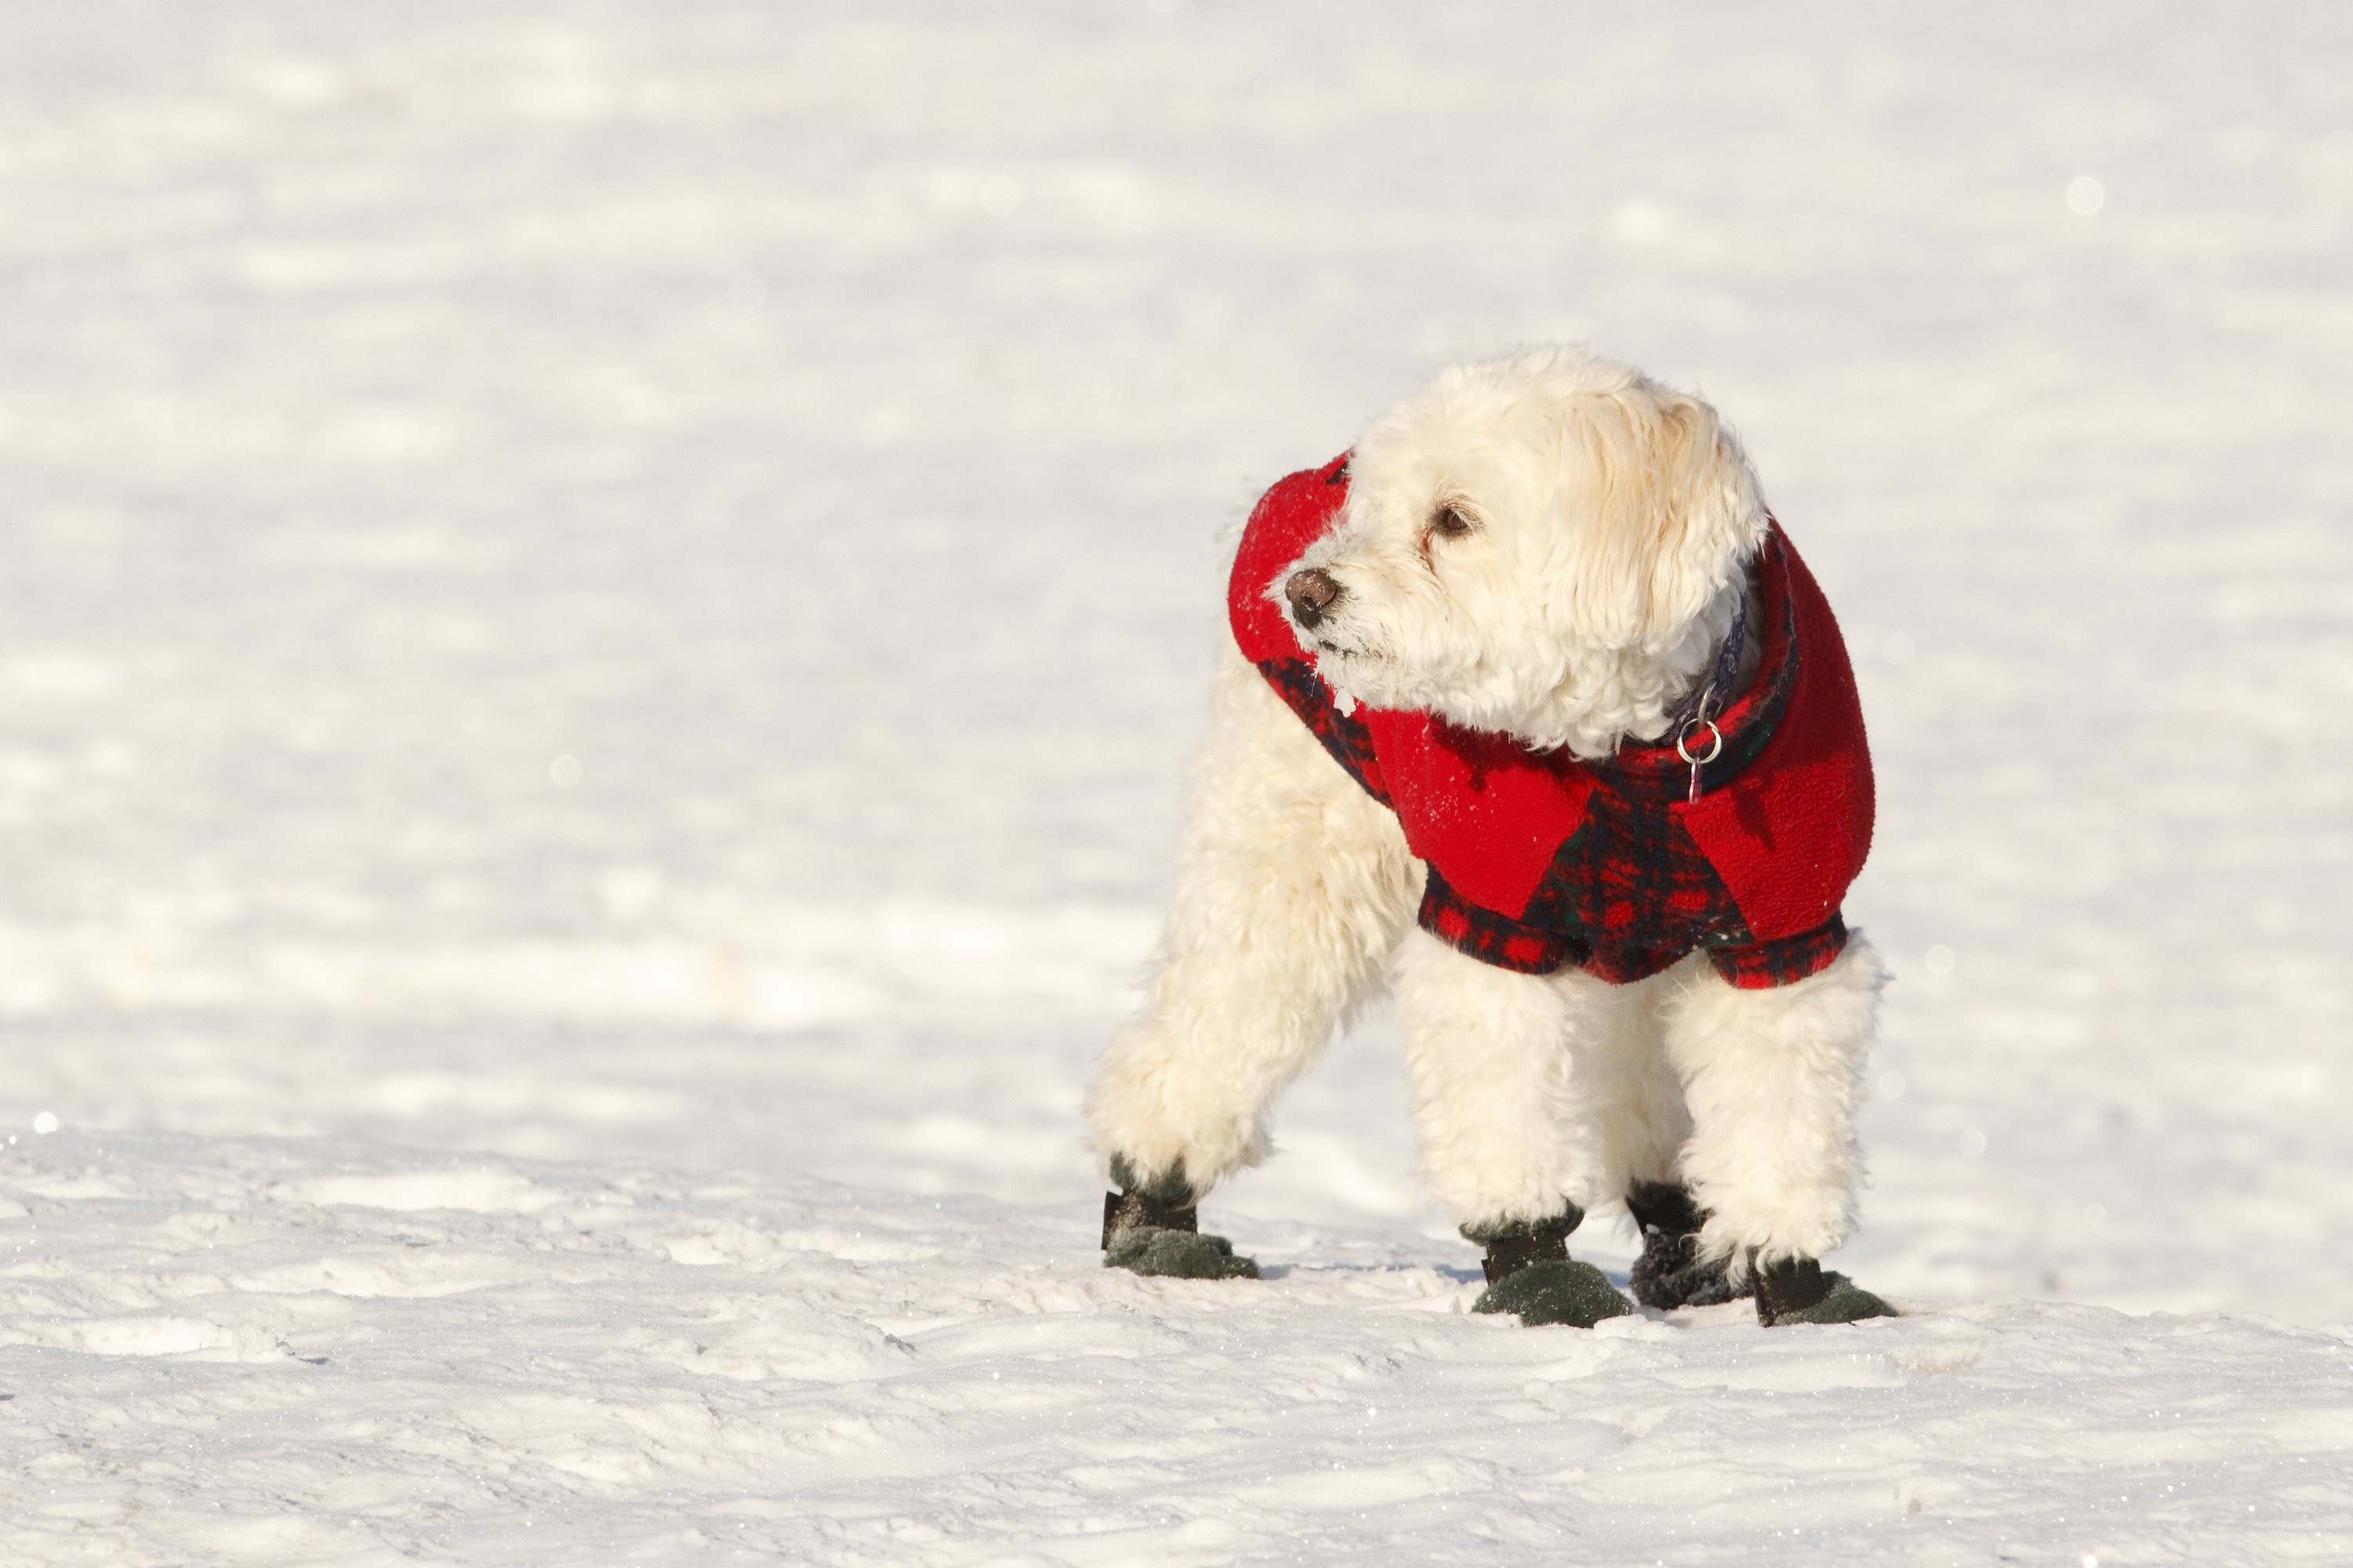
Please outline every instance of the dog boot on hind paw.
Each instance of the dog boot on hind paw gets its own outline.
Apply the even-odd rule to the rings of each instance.
[[[1179,1166],[1152,1184],[1138,1184],[1125,1160],[1114,1157],[1112,1173],[1124,1190],[1105,1194],[1103,1237],[1105,1266],[1148,1276],[1206,1279],[1261,1277],[1255,1260],[1236,1255],[1227,1237],[1199,1233],[1196,1203]]]
[[[1598,1268],[1568,1258],[1565,1240],[1582,1219],[1582,1211],[1572,1206],[1557,1218],[1541,1222],[1508,1222],[1499,1226],[1461,1227],[1465,1238],[1485,1245],[1484,1270],[1489,1287],[1472,1305],[1474,1313],[1512,1313],[1525,1326],[1555,1324],[1588,1328],[1604,1320],[1628,1314],[1634,1309]]]
[[[1854,1284],[1842,1274],[1823,1271],[1816,1260],[1799,1258],[1753,1270],[1757,1309],[1760,1323],[1768,1327],[1789,1323],[1836,1324],[1898,1315],[1885,1300]]]
[[[1635,1300],[1644,1306],[1662,1310],[1719,1304],[1751,1294],[1751,1286],[1745,1281],[1736,1287],[1728,1281],[1726,1260],[1703,1258],[1697,1252],[1697,1235],[1707,1218],[1687,1188],[1677,1183],[1640,1183],[1627,1195],[1624,1202],[1641,1232],[1644,1250],[1632,1266],[1630,1280]]]

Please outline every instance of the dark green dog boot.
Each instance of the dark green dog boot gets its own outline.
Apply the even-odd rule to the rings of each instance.
[[[1603,1320],[1630,1314],[1635,1309],[1595,1266],[1562,1258],[1530,1264],[1484,1291],[1472,1308],[1475,1313],[1513,1313],[1527,1327],[1556,1323],[1588,1329]]]
[[[1484,1271],[1490,1285],[1472,1306],[1473,1312],[1514,1314],[1525,1325],[1563,1324],[1588,1328],[1604,1319],[1625,1315],[1633,1310],[1597,1268],[1567,1258],[1566,1239],[1584,1217],[1573,1205],[1556,1218],[1539,1222],[1508,1222],[1500,1226],[1461,1227],[1466,1238],[1485,1245]]]
[[[1199,1233],[1195,1199],[1179,1164],[1151,1184],[1136,1181],[1133,1168],[1123,1157],[1113,1156],[1111,1173],[1124,1190],[1105,1194],[1102,1245],[1105,1267],[1124,1268],[1140,1275],[1206,1279],[1261,1277],[1253,1259],[1237,1256],[1226,1237]]]
[[[1755,1292],[1759,1322],[1767,1327],[1788,1323],[1836,1324],[1898,1315],[1887,1302],[1835,1272],[1824,1273],[1816,1260],[1799,1258],[1755,1271]]]
[[[1136,1227],[1117,1235],[1105,1251],[1105,1267],[1124,1268],[1140,1275],[1204,1279],[1261,1277],[1255,1260],[1235,1255],[1230,1243],[1222,1237],[1160,1227]]]
[[[1752,1293],[1748,1282],[1735,1288],[1727,1278],[1726,1259],[1704,1258],[1697,1249],[1698,1235],[1707,1217],[1686,1187],[1674,1183],[1639,1183],[1624,1199],[1643,1237],[1643,1252],[1631,1267],[1630,1277],[1633,1296],[1641,1305],[1666,1311],[1683,1307],[1718,1304]]]

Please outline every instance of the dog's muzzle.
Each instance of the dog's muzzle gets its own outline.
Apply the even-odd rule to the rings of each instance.
[[[1345,591],[1341,584],[1328,573],[1318,567],[1294,573],[1284,584],[1284,596],[1295,619],[1301,626],[1311,630],[1316,627],[1344,595]]]

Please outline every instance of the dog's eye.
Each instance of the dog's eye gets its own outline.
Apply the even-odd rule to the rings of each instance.
[[[1473,531],[1475,525],[1470,517],[1459,508],[1451,504],[1441,508],[1431,516],[1429,531],[1437,536],[1449,539],[1456,539]]]

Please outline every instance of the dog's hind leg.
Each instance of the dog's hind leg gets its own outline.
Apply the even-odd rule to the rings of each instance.
[[[1705,965],[1692,966],[1662,1010],[1669,1055],[1683,1081],[1694,1128],[1681,1162],[1685,1180],[1706,1220],[1699,1232],[1699,1256],[1723,1259],[1736,1287],[1755,1268],[1762,1317],[1790,1293],[1818,1297],[1778,1310],[1785,1318],[1820,1303],[1818,1259],[1845,1241],[1851,1231],[1862,1164],[1853,1126],[1884,971],[1874,950],[1858,933],[1828,969],[1787,985],[1762,989],[1736,988]],[[1884,1303],[1845,1287],[1883,1312]]]
[[[1229,645],[1216,677],[1211,732],[1203,750],[1176,899],[1145,1007],[1105,1052],[1087,1108],[1093,1144],[1120,1184],[1182,1213],[1220,1179],[1264,1156],[1266,1114],[1279,1092],[1312,1062],[1345,1013],[1375,983],[1415,910],[1422,876],[1394,818],[1337,764],[1256,671]]]
[[[1622,1196],[1643,1247],[1630,1277],[1633,1295],[1642,1305],[1664,1310],[1725,1301],[1739,1292],[1726,1279],[1724,1259],[1699,1257],[1696,1237],[1705,1217],[1683,1183],[1679,1163],[1692,1126],[1682,1087],[1666,1051],[1660,1005],[1684,982],[1675,970],[1616,988],[1622,1005],[1617,1026],[1599,1033],[1586,1061],[1602,1140],[1606,1172],[1602,1191]]]
[[[1705,1218],[1683,1183],[1679,1164],[1692,1125],[1680,1079],[1668,1058],[1661,1013],[1662,1003],[1688,983],[1679,969],[1616,988],[1624,1004],[1617,1028],[1602,1032],[1589,1056],[1592,1093],[1603,1135],[1606,1192],[1622,1196],[1644,1248],[1631,1268],[1631,1293],[1643,1306],[1666,1310],[1729,1300],[1739,1291],[1726,1280],[1724,1259],[1699,1257],[1696,1237]],[[1707,961],[1694,956],[1684,966]]]
[[[1667,1057],[1659,1007],[1672,987],[1672,971],[1637,982],[1611,986],[1594,996],[1597,1014],[1593,1026],[1578,1033],[1579,1058],[1600,1136],[1604,1172],[1599,1195],[1623,1195],[1641,1186],[1677,1182],[1679,1155],[1692,1128],[1681,1081]]]

